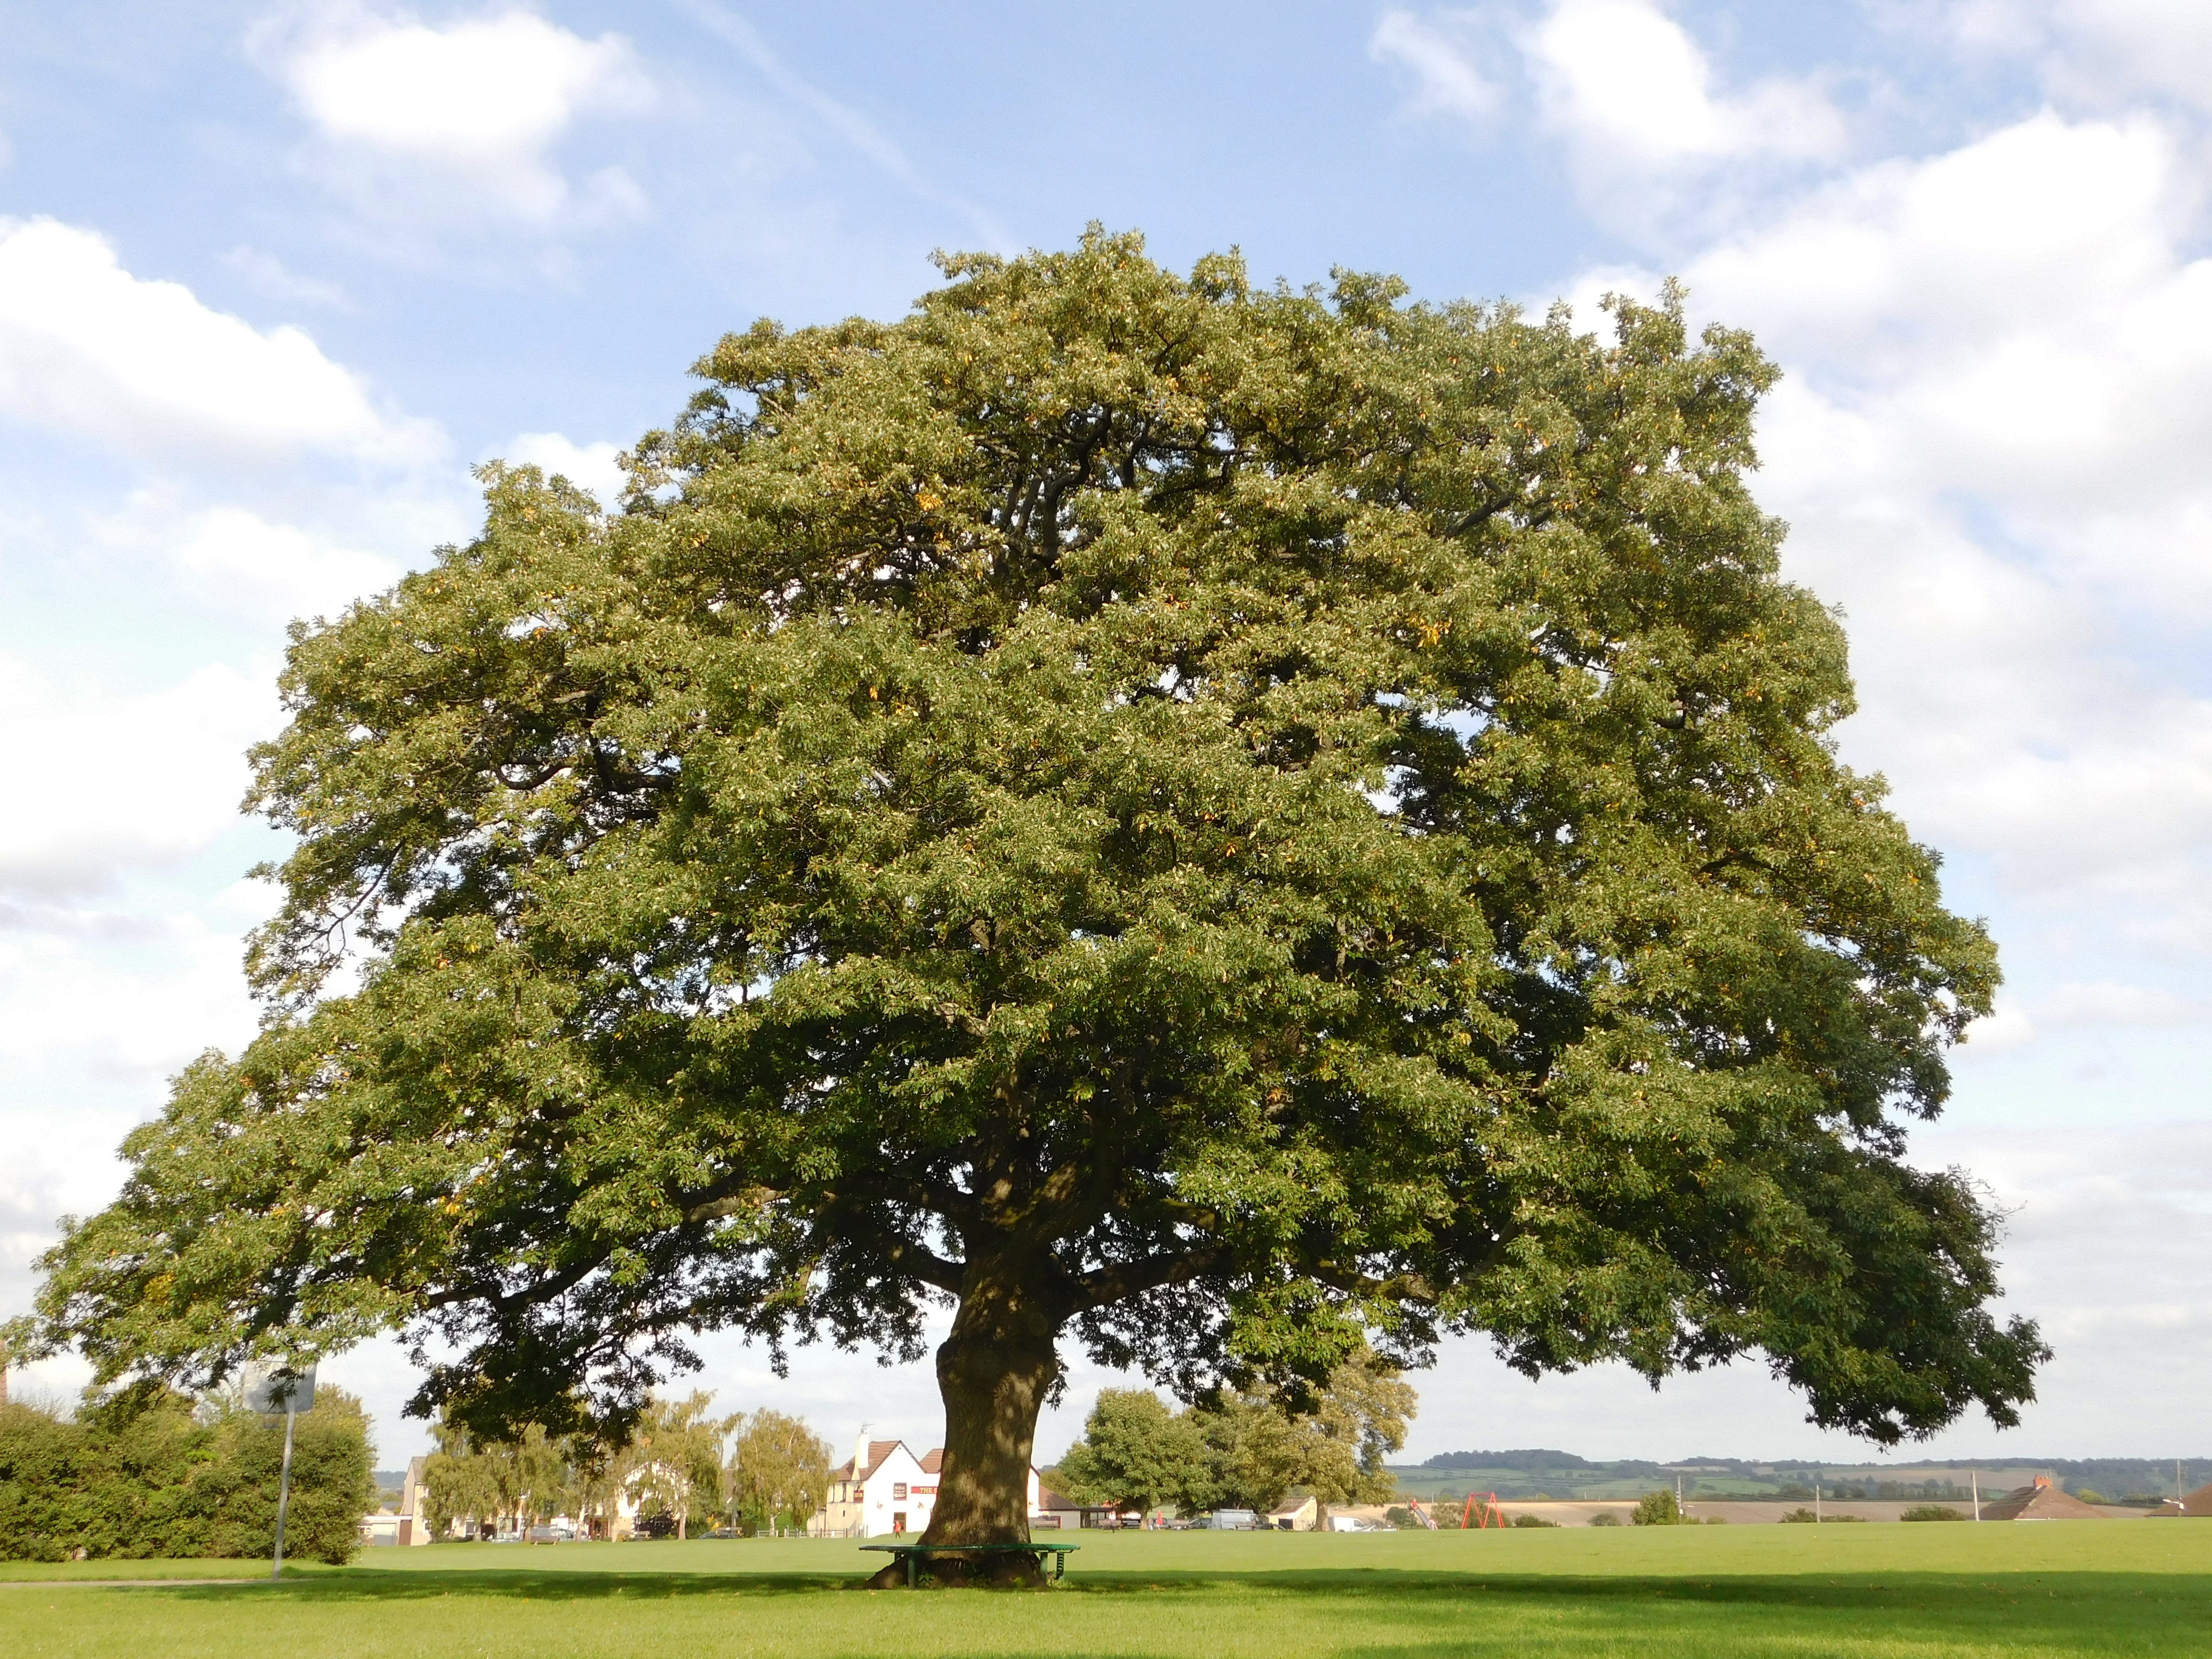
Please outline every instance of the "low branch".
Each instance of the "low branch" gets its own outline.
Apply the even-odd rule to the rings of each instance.
[[[1306,1273],[1332,1288],[1371,1299],[1432,1305],[1438,1300],[1437,1293],[1419,1273],[1409,1272],[1379,1279],[1334,1262],[1323,1261],[1304,1263]]]
[[[903,1241],[892,1241],[885,1252],[894,1269],[902,1271],[927,1285],[957,1297],[961,1295],[965,1278],[965,1264],[948,1260],[922,1246]]]
[[[1226,1244],[1210,1244],[1183,1251],[1161,1254],[1132,1261],[1095,1269],[1077,1278],[1076,1311],[1084,1311],[1168,1285],[1186,1283],[1207,1273],[1224,1271],[1233,1263],[1233,1252]]]
[[[685,1212],[684,1219],[688,1224],[696,1224],[760,1210],[785,1195],[779,1190],[755,1184],[737,1193],[697,1203]]]

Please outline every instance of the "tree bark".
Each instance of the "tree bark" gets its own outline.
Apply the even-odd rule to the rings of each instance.
[[[933,1546],[1029,1543],[1028,1484],[1039,1411],[1060,1370],[1054,1340],[1059,1324],[1048,1297],[1010,1271],[971,1261],[951,1332],[936,1352],[936,1365],[945,1414],[944,1456],[930,1522],[921,1542]],[[970,1557],[930,1557],[924,1563],[925,1574],[945,1583],[1040,1584],[1043,1580],[1033,1559],[1017,1552],[994,1552]],[[880,1588],[905,1583],[904,1568],[895,1562],[871,1581]]]

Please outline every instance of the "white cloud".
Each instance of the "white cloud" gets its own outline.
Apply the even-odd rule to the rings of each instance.
[[[252,1037],[254,1019],[241,969],[241,948],[237,937],[212,930],[189,913],[165,917],[160,939],[128,955],[94,948],[78,938],[21,929],[0,933],[0,1056],[13,1068],[58,1060],[83,1073],[131,1076],[143,1088],[210,1046],[236,1047]]]
[[[617,501],[627,485],[627,477],[617,462],[620,449],[612,442],[600,441],[580,446],[560,433],[544,432],[520,434],[499,452],[498,458],[514,464],[537,465],[550,476],[558,474],[596,495],[603,504]]]
[[[276,522],[235,503],[188,507],[160,487],[137,490],[118,514],[93,516],[90,528],[99,541],[112,549],[144,556],[167,570],[201,605],[236,619],[249,617],[280,623],[296,617],[338,614],[348,603],[389,587],[401,572],[395,562],[373,552],[333,542],[292,524]]]
[[[1480,20],[1469,13],[1438,13],[1426,19],[1404,10],[1386,11],[1370,39],[1369,52],[1372,60],[1396,64],[1412,75],[1415,87],[1407,109],[1414,115],[1440,115],[1470,121],[1485,121],[1501,107],[1504,89],[1478,62],[1475,31]]]
[[[2032,1043],[2036,1035],[2033,1023],[2008,996],[1998,1000],[1991,1014],[1972,1024],[1964,1040],[1974,1058],[2018,1049]]]
[[[320,169],[369,205],[411,211],[488,213],[539,226],[635,214],[644,204],[635,183],[618,168],[600,169],[578,191],[556,165],[550,152],[575,124],[591,116],[635,116],[651,106],[655,91],[628,40],[611,33],[588,40],[526,10],[515,9],[434,27],[410,16],[339,4],[278,17],[248,35],[248,53],[285,87],[320,141]]]
[[[391,419],[374,407],[357,376],[325,356],[307,334],[289,325],[265,331],[207,307],[181,283],[134,277],[100,235],[46,218],[0,220],[0,414],[32,423],[82,433],[130,450],[271,458],[307,450],[379,462],[416,461],[435,453],[441,440],[429,423]]]
[[[1554,0],[1533,17],[1504,9],[1386,12],[1369,40],[1370,58],[1400,67],[1413,81],[1405,111],[1486,128],[1514,93],[1531,104],[1534,125],[1561,143],[1584,206],[1617,228],[1640,233],[1674,218],[1705,222],[1729,213],[1739,194],[1802,167],[1841,155],[1848,139],[1844,120],[1818,79],[1772,76],[1737,89],[1721,86],[1705,52],[1657,0]]]
[[[1955,0],[1936,15],[1953,40],[1972,50],[2035,58],[2053,92],[2065,97],[2116,103],[2148,95],[2174,98],[2202,108],[2212,108],[2212,10],[2197,0]],[[1923,26],[1928,13],[1901,20],[1910,27]]]
[[[1715,92],[1710,64],[1688,33],[1653,0],[1559,0],[1522,38],[1547,120],[1582,149],[1590,163],[1613,172],[1664,172],[1725,158],[1828,158],[1842,149],[1843,122],[1824,93],[1808,82],[1781,78],[1765,80],[1733,96]]]
[[[2178,946],[2211,924],[2212,859],[2212,699],[2159,664],[2159,648],[2191,655],[2195,631],[2212,622],[2212,478],[2200,465],[2212,434],[2212,263],[2190,257],[2194,222],[2181,140],[2154,120],[2069,121],[2046,112],[1938,156],[1866,167],[1690,261],[1685,272],[1699,312],[1752,328],[1791,373],[1763,415],[1761,498],[1794,525],[1788,568],[1847,611],[1864,711],[1846,731],[1845,753],[1890,773],[1915,830],[1950,850],[1980,855],[2014,895],[2049,919],[2069,910],[2102,939]],[[1614,271],[1607,285],[1648,288],[1648,276]]]
[[[273,732],[279,719],[273,690],[264,679],[211,665],[162,690],[144,693],[78,692],[59,685],[16,659],[0,656],[0,743],[21,778],[39,780],[36,791],[20,792],[0,817],[0,900],[33,902],[114,889],[130,872],[175,866],[201,852],[239,823],[238,805],[248,779],[244,751],[250,743]],[[98,1016],[113,1022],[111,1006]]]

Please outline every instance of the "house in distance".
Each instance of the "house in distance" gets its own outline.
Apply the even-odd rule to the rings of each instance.
[[[2061,1489],[2047,1476],[2037,1475],[2032,1485],[2018,1488],[2001,1498],[1980,1505],[1980,1518],[1986,1521],[2027,1521],[2106,1519],[2105,1513]]]
[[[851,1458],[831,1471],[826,1504],[807,1523],[810,1535],[841,1537],[874,1537],[926,1531],[938,1492],[944,1454],[941,1447],[918,1456],[902,1439],[872,1440],[862,1431]],[[1042,1486],[1037,1469],[1030,1468],[1027,1484],[1029,1521],[1032,1530],[1077,1527],[1081,1512],[1079,1506]]]

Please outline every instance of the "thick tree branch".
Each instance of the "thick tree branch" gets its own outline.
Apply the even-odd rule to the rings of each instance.
[[[1127,1263],[1109,1265],[1079,1275],[1076,1280],[1077,1296],[1074,1311],[1084,1311],[1168,1285],[1186,1283],[1211,1273],[1224,1271],[1233,1263],[1233,1252],[1226,1244],[1204,1245],[1183,1251],[1163,1253]]]

